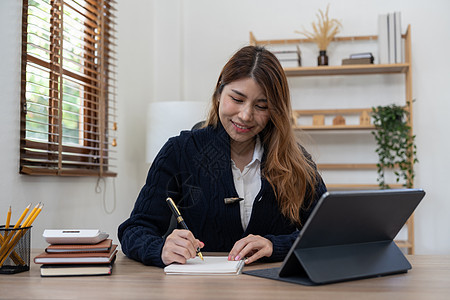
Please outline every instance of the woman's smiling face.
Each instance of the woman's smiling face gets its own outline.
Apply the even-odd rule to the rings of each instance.
[[[219,99],[219,117],[222,124],[231,139],[232,143],[244,143],[250,141],[265,128],[270,118],[270,113],[268,107],[268,102],[265,94],[262,88],[251,78],[244,78],[232,82],[224,86]]]

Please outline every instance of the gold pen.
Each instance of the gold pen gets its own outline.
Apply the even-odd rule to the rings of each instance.
[[[172,212],[175,216],[177,220],[177,221],[184,229],[189,230],[189,229],[186,224],[177,207],[173,200],[169,197],[166,200],[166,201],[170,208]],[[204,261],[203,256],[201,252],[199,246],[196,250],[197,255]]]

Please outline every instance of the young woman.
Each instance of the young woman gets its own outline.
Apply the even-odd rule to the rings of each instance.
[[[150,168],[146,182],[139,195],[129,219],[119,226],[118,235],[124,253],[129,257],[150,265],[164,266],[174,262],[185,263],[187,259],[195,257],[198,246],[203,251],[229,252],[229,260],[245,259],[247,264],[263,258],[269,261],[283,260],[317,201],[326,190],[325,186],[309,154],[296,142],[292,128],[290,96],[287,81],[280,63],[272,53],[261,47],[247,46],[237,51],[224,67],[217,82],[208,119],[202,129],[182,132],[179,136],[171,138],[161,150]],[[177,204],[190,230],[176,229],[166,236],[171,217],[171,211],[166,203],[166,197],[171,197]]]

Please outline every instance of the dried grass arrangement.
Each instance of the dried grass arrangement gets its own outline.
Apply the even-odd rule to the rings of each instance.
[[[328,4],[325,13],[319,9],[319,14],[316,14],[318,21],[317,23],[312,22],[313,32],[309,32],[305,30],[301,31],[294,31],[297,33],[301,34],[305,36],[311,40],[316,43],[320,51],[325,51],[333,38],[339,33],[342,26],[340,22],[336,19],[330,19],[328,15],[329,5]]]

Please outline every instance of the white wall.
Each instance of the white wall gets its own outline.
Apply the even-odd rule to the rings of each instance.
[[[117,207],[113,214],[107,214],[102,207],[102,195],[95,192],[96,178],[56,178],[23,176],[18,174],[20,27],[20,5],[17,0],[2,0],[0,6],[0,54],[1,58],[0,79],[3,102],[0,120],[3,130],[3,147],[0,151],[1,175],[0,186],[3,196],[0,205],[0,221],[11,203],[16,213],[30,202],[42,201],[47,205],[33,228],[33,247],[45,247],[41,235],[44,228],[71,227],[102,228],[115,236],[117,227],[129,214],[144,179],[148,167],[144,156],[146,112],[149,101],[186,100],[208,101],[221,68],[234,51],[248,43],[248,34],[251,30],[259,39],[300,37],[293,32],[305,26],[308,30],[318,9],[323,9],[331,2],[330,15],[341,20],[343,27],[342,35],[368,35],[377,33],[377,14],[398,10],[402,12],[402,25],[411,24],[412,32],[414,119],[414,131],[417,136],[418,156],[420,162],[416,167],[416,186],[426,189],[428,195],[416,211],[416,252],[420,254],[437,253],[450,253],[450,236],[446,233],[450,225],[450,205],[444,188],[449,178],[446,171],[450,168],[447,114],[450,110],[450,93],[447,87],[450,63],[446,58],[446,49],[450,49],[450,20],[446,14],[450,9],[450,2],[443,0],[431,0],[426,5],[420,0],[376,0],[366,1],[350,0],[279,0],[236,0],[220,1],[198,0],[118,0],[119,105],[118,176],[115,180]],[[358,105],[341,96],[343,91],[350,91],[353,99],[361,99],[363,107],[369,107],[376,100],[396,99],[404,97],[401,78],[382,79],[376,76],[366,89],[358,88],[358,83],[364,83],[366,79],[333,78],[325,82],[327,89],[316,79],[290,79],[294,108],[308,107],[308,103],[319,99],[328,105],[333,98],[337,106]],[[332,159],[336,155],[342,155],[342,149],[334,153],[321,150],[316,155],[318,160]],[[314,49],[305,49],[303,59],[304,65],[314,65]],[[111,208],[113,199],[113,179],[107,179],[107,206]],[[341,57],[337,57],[338,49],[330,47],[330,63],[338,63]],[[318,140],[325,142],[340,137],[330,136]],[[353,137],[361,139],[361,148],[368,139],[363,137]]]
[[[118,10],[118,76],[118,150],[117,179],[107,178],[99,183],[104,192],[96,193],[97,178],[82,178],[34,177],[19,174],[19,135],[20,71],[21,1],[13,0],[1,0],[0,5],[0,57],[2,57],[0,72],[0,89],[2,93],[2,110],[0,114],[3,146],[0,151],[0,190],[2,194],[0,202],[0,224],[4,224],[7,210],[10,204],[13,209],[12,220],[17,220],[22,210],[31,202],[36,203],[41,201],[46,205],[35,223],[32,232],[32,246],[42,248],[47,245],[41,236],[44,228],[99,228],[109,233],[116,243],[117,226],[129,216],[138,193],[144,182],[149,165],[145,163],[145,138],[146,108],[152,94],[153,80],[152,65],[153,47],[152,28],[153,2],[144,0],[134,1],[134,5],[129,5],[124,1],[119,1]],[[109,215],[115,203],[117,208]]]
[[[173,91],[182,91],[182,100],[192,100],[209,101],[220,70],[232,53],[248,43],[249,30],[261,39],[297,38],[301,36],[293,32],[304,27],[309,30],[311,22],[316,20],[316,13],[330,2],[330,16],[339,19],[343,26],[342,35],[368,35],[377,34],[377,16],[381,13],[401,11],[403,29],[410,23],[412,35],[412,62],[414,109],[414,132],[417,136],[418,158],[420,162],[416,167],[416,186],[426,190],[427,196],[416,211],[415,224],[416,253],[450,253],[450,236],[446,233],[450,225],[450,203],[447,199],[444,187],[450,178],[446,170],[450,169],[450,160],[446,158],[450,149],[447,115],[450,110],[450,93],[446,85],[450,78],[448,74],[450,63],[445,57],[446,49],[450,48],[450,20],[446,14],[450,8],[450,2],[443,0],[431,0],[425,5],[421,0],[389,0],[369,1],[347,0],[318,0],[314,1],[298,0],[233,0],[225,1],[187,0],[164,1],[164,6],[172,6],[173,11],[157,10],[158,19],[164,19],[165,23],[159,22],[155,24],[156,35],[164,35],[167,29],[165,24],[170,20],[170,29],[179,28],[175,37],[181,36],[181,41],[159,44],[155,47],[169,49],[178,43],[182,45],[182,65],[173,69],[162,66],[154,71],[162,77],[172,75],[176,78],[178,71],[183,72],[182,82],[164,82],[173,85]],[[290,82],[294,109],[306,109],[321,106],[330,108],[363,107],[393,103],[402,103],[405,96],[403,75],[373,76],[319,78],[290,78]],[[377,158],[374,152],[364,156],[357,151],[374,148],[373,138],[366,134],[345,134],[328,133],[313,136],[317,143],[309,145],[317,160],[323,162],[376,162]],[[334,45],[329,45],[330,64],[339,64],[346,50]],[[369,50],[377,55],[377,44],[352,43],[350,53]],[[317,48],[303,48],[303,65],[314,65]],[[345,178],[349,183],[370,176],[375,183],[376,175],[361,172],[356,176]],[[157,59],[161,61],[175,61],[180,58],[161,52]],[[332,182],[340,175],[330,173],[324,174],[325,180]],[[358,141],[354,148],[344,147],[345,142]],[[160,94],[159,86],[155,86],[156,94]]]

